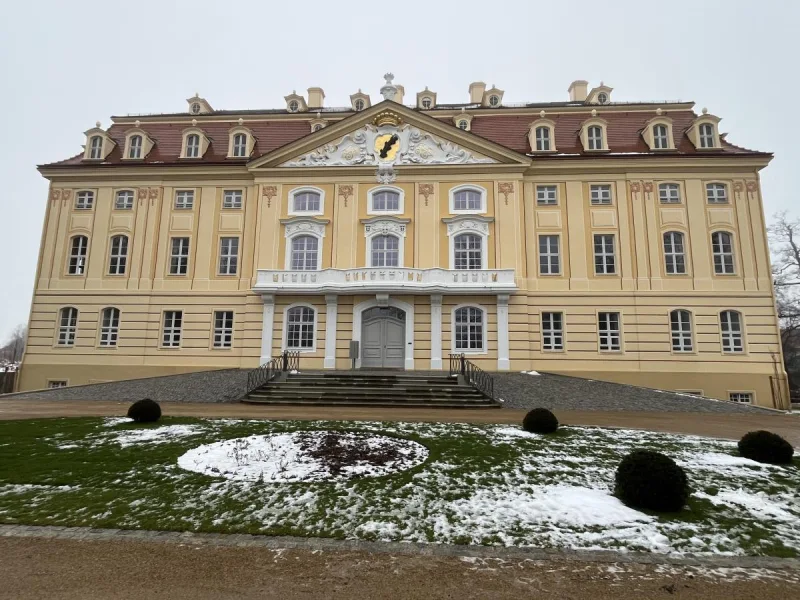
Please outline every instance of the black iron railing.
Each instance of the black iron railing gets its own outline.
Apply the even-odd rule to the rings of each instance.
[[[466,382],[479,391],[493,400],[495,399],[494,392],[494,381],[493,377],[481,369],[477,365],[466,359],[465,354],[460,354],[450,354],[450,375],[459,375],[463,376]]]
[[[248,394],[254,390],[259,388],[277,377],[280,373],[299,369],[299,359],[300,355],[299,351],[284,351],[282,354],[248,373],[247,387],[246,394]]]

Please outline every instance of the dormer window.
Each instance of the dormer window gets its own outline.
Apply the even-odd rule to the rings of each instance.
[[[532,152],[556,152],[554,135],[555,129],[555,123],[551,120],[542,118],[531,124],[528,134],[529,144]]]
[[[252,155],[254,143],[254,138],[251,131],[242,125],[243,120],[239,119],[240,125],[236,126],[229,130],[229,137],[228,158],[246,158]]]
[[[497,95],[491,95],[489,98],[489,105],[493,107],[496,107],[500,105],[500,97]]]
[[[432,99],[429,97],[424,97],[421,102],[424,109],[430,109],[432,106]]]
[[[489,107],[496,108],[501,106],[504,93],[504,91],[499,89],[493,84],[490,89],[483,91],[482,104],[485,107]]]
[[[463,119],[462,119],[458,121],[458,127],[463,130],[468,130],[469,124],[467,120]]]
[[[183,131],[183,142],[181,154],[181,158],[187,158],[191,159],[202,158],[208,148],[209,142],[202,129],[193,127]]]
[[[648,121],[642,131],[642,136],[651,151],[658,150],[674,150],[675,146],[673,140],[672,121],[670,118],[659,115]]]
[[[706,109],[703,109],[703,114],[693,122],[687,133],[688,137],[697,149],[708,150],[721,148],[718,124],[721,118],[708,114]]]
[[[705,123],[700,125],[699,126],[699,140],[701,148],[711,148],[715,147],[715,134],[713,125],[709,123]]]
[[[609,98],[608,94],[604,92],[600,92],[597,97],[598,103],[601,104],[607,104],[609,100]]]
[[[669,147],[668,136],[668,130],[666,126],[662,124],[658,124],[653,127],[653,145],[655,149],[666,149]]]
[[[599,126],[590,126],[587,133],[588,145],[588,150],[602,150],[604,145],[603,142],[602,128]]]
[[[354,109],[357,111],[363,111],[365,107],[365,103],[363,99],[356,99],[354,103]]]
[[[550,151],[550,129],[547,127],[541,126],[536,128],[536,151]]]
[[[89,159],[103,159],[102,151],[103,141],[102,136],[96,135],[91,137],[90,142],[90,146]]]
[[[200,139],[199,135],[195,134],[191,134],[187,136],[186,145],[186,158],[198,158],[200,155]]]
[[[116,142],[100,127],[100,122],[96,122],[96,126],[84,132],[86,141],[84,147],[83,160],[102,160],[106,159],[116,146]]]
[[[243,133],[239,133],[234,135],[233,144],[233,155],[236,157],[242,157],[246,156],[247,142],[247,135]]]
[[[608,151],[607,134],[607,122],[598,118],[593,118],[583,123],[581,131],[581,140],[584,150],[588,152]]]
[[[140,159],[142,156],[142,135],[133,135],[130,139],[128,154],[128,158],[133,159]]]
[[[453,120],[454,124],[460,129],[466,131],[471,131],[471,126],[472,116],[464,112],[454,115]]]
[[[291,100],[288,104],[288,108],[289,112],[298,112],[299,108],[299,102],[296,100]]]
[[[201,106],[199,102],[193,102],[190,107],[190,110],[191,114],[195,115],[200,114],[201,110]]]
[[[318,124],[313,125],[312,130],[313,131],[315,132],[321,130],[323,127],[324,126],[320,123],[316,123]]]

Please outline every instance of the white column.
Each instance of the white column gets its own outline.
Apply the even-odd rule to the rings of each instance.
[[[430,296],[431,310],[431,351],[430,368],[433,370],[442,370],[442,294],[433,294]]]
[[[263,304],[263,315],[262,332],[261,349],[260,364],[262,365],[270,361],[272,357],[272,346],[274,323],[274,295],[270,294],[262,294]]]
[[[335,369],[336,365],[336,359],[335,355],[336,349],[337,322],[338,306],[338,296],[334,294],[325,295],[326,305],[326,327],[324,369]]]
[[[509,345],[509,331],[508,310],[509,294],[497,294],[497,316],[498,338],[498,362],[497,366],[498,370],[510,370]]]

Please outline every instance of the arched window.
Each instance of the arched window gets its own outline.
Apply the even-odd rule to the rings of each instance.
[[[108,307],[103,310],[101,314],[100,333],[99,345],[105,347],[117,347],[120,316],[120,309],[113,307]]]
[[[233,142],[233,157],[247,157],[247,134],[243,133],[238,133],[234,135]]]
[[[545,126],[541,126],[536,128],[536,151],[549,151],[551,148],[550,132],[550,128]]]
[[[59,317],[59,324],[57,344],[60,346],[73,346],[76,338],[78,315],[78,310],[74,307],[65,307],[60,310]]]
[[[398,191],[387,189],[382,189],[376,191],[371,194],[372,202],[371,210],[374,212],[400,212],[400,194]]]
[[[469,126],[469,122],[465,119],[462,119],[458,121],[458,127],[463,130],[468,130]]]
[[[109,267],[109,275],[122,275],[126,273],[128,246],[128,237],[124,235],[116,235],[111,238],[111,243]]]
[[[496,95],[491,95],[489,98],[489,105],[493,107],[496,107],[500,105],[500,96]]]
[[[130,190],[123,190],[117,192],[115,200],[115,209],[120,210],[130,210],[133,208],[134,198],[134,192]]]
[[[484,311],[480,308],[472,306],[463,306],[455,309],[453,315],[453,347],[455,352],[482,352],[486,350],[485,345],[485,334]]]
[[[399,258],[399,238],[393,235],[377,235],[372,237],[371,244],[371,267],[398,267],[400,263]]]
[[[133,159],[140,159],[142,154],[142,150],[143,140],[141,135],[134,135],[130,137],[129,147],[129,151],[128,158]]]
[[[196,158],[200,157],[200,138],[199,134],[189,134],[186,139],[186,158]]]
[[[68,274],[73,275],[82,275],[85,273],[88,244],[88,237],[81,235],[72,237],[70,245],[70,251],[68,267]]]
[[[590,150],[600,150],[604,149],[603,136],[603,132],[602,127],[595,125],[589,127],[587,132],[588,148]]]
[[[362,99],[356,99],[354,103],[354,107],[356,111],[360,111],[364,110],[365,106],[365,101]]]
[[[286,312],[285,335],[286,342],[285,345],[286,349],[295,350],[310,350],[314,348],[315,332],[315,310],[307,306],[297,306],[289,308]]]
[[[689,352],[693,351],[692,331],[691,315],[688,310],[678,309],[670,312],[670,320],[672,348],[673,352]]]
[[[306,235],[301,235],[294,237],[291,241],[291,253],[290,270],[318,270],[318,259],[319,241],[317,237]]]
[[[483,268],[483,245],[481,236],[471,233],[464,233],[456,236],[454,240],[454,268],[458,270],[478,270]]]
[[[712,148],[716,147],[715,133],[713,125],[709,123],[703,123],[699,125],[699,140],[701,148]]]
[[[312,190],[300,190],[293,193],[292,208],[292,212],[321,212],[321,195],[319,192]]]
[[[713,233],[711,237],[715,274],[735,274],[734,264],[733,239],[729,232],[719,231]]]
[[[730,310],[720,312],[720,321],[722,341],[722,351],[726,353],[739,353],[744,351],[743,344],[743,336],[741,312]]]
[[[453,205],[454,211],[478,211],[482,210],[482,194],[479,190],[473,189],[462,189],[454,192]]]
[[[296,100],[292,100],[288,103],[288,107],[289,112],[297,112],[299,109],[299,102]]]
[[[664,253],[665,261],[665,269],[667,274],[686,274],[684,240],[684,236],[682,232],[671,231],[663,234]]]
[[[90,150],[89,159],[103,159],[102,152],[103,141],[102,136],[97,135],[90,137]]]
[[[653,144],[655,149],[666,149],[670,148],[668,134],[668,129],[666,125],[660,124],[656,124],[653,128]]]
[[[430,109],[432,106],[432,99],[429,97],[424,97],[421,102],[424,109]]]

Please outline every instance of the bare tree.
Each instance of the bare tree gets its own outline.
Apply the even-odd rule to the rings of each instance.
[[[785,368],[789,377],[790,387],[794,389],[800,386],[800,219],[790,219],[785,211],[775,215],[774,220],[769,230],[772,254],[773,276],[776,294],[777,309],[781,328],[781,339],[783,350]]]
[[[0,350],[0,358],[8,362],[15,363],[21,362],[27,337],[27,327],[24,325],[18,325],[12,332],[8,342]]]

